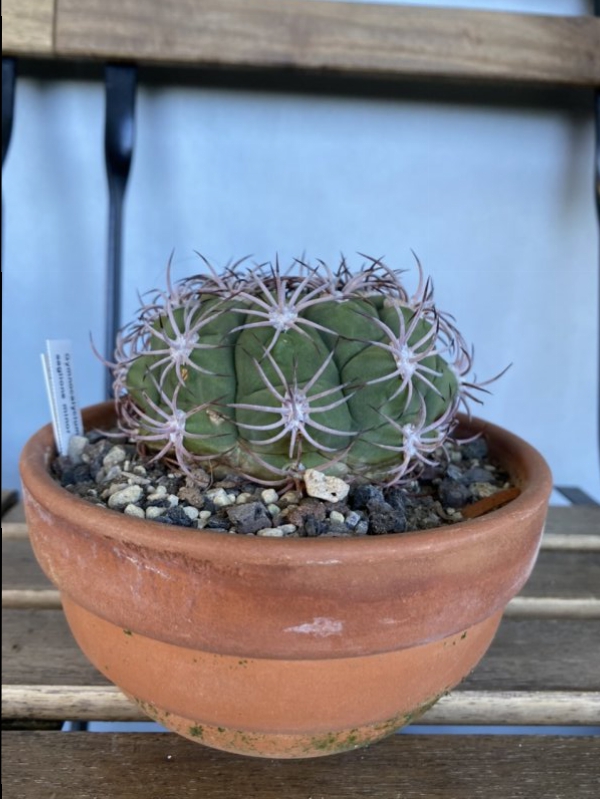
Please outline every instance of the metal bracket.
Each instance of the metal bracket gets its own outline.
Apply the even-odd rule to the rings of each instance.
[[[122,244],[124,198],[132,160],[135,134],[135,100],[137,81],[137,70],[135,66],[109,64],[105,69],[106,103],[105,136],[105,155],[109,194],[109,215],[105,331],[105,359],[113,362],[116,337],[121,324]],[[110,398],[112,391],[111,374],[106,372],[105,395]]]
[[[16,74],[16,61],[11,58],[2,58],[2,164],[4,164],[5,158],[9,147],[12,131],[14,115],[14,105]]]

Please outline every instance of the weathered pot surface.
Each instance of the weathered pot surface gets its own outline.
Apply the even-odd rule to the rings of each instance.
[[[505,606],[522,587],[534,567],[553,481],[543,457],[521,439],[493,425],[474,419],[466,424],[470,431],[484,430],[491,452],[501,461],[521,490],[520,496],[502,508],[477,519],[434,530],[350,539],[267,539],[169,527],[91,505],[65,491],[47,472],[55,448],[49,424],[27,442],[20,461],[26,515],[34,551],[44,571],[60,590],[69,624],[82,650],[100,671],[137,701],[147,714],[183,735],[215,747],[244,754],[274,757],[304,757],[327,754],[369,743],[408,723],[458,682],[475,666],[490,644]],[[112,404],[103,402],[84,411],[85,428],[110,426],[114,420]]]

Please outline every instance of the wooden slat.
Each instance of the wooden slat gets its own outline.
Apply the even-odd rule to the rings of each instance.
[[[49,610],[62,608],[62,604],[59,592],[53,589],[49,590],[6,590],[2,589],[2,609],[45,609]]]
[[[592,620],[527,620],[505,619],[484,659],[462,685],[460,689],[484,691],[547,691],[600,691],[600,623]],[[108,681],[90,665],[77,646],[68,628],[62,611],[2,610],[2,685],[107,685]]]
[[[564,537],[565,535],[579,537],[585,537],[592,536],[596,539],[600,538],[600,507],[589,505],[576,506],[550,507],[548,514],[544,538],[555,536]]]
[[[54,22],[55,0],[3,0],[2,7],[2,51],[16,54],[23,53],[30,53],[42,56],[49,55],[53,52],[53,28]]]
[[[419,719],[419,723],[435,725],[518,725],[586,726],[600,724],[600,692],[501,692],[455,691],[441,699]],[[147,720],[147,716],[115,686],[23,685],[4,685],[2,692],[2,717],[7,718],[51,720],[62,719],[76,719],[82,721],[134,721]]]
[[[28,537],[24,538],[6,538],[3,534],[2,541],[2,590],[46,590],[54,587],[43,573],[36,560]]]
[[[522,591],[522,596],[530,597],[560,599],[595,599],[600,600],[600,550],[584,552],[564,551],[542,551],[539,554],[534,570]]]
[[[600,84],[600,21],[589,17],[566,17],[386,4],[349,3],[297,0],[148,0],[57,0],[55,54],[62,57],[126,59],[147,63],[322,71],[378,77],[425,77],[589,86]],[[20,43],[18,51],[35,54],[37,48]]]
[[[250,796],[265,799],[359,799],[373,796],[379,799],[495,799],[556,797],[590,799],[597,798],[600,738],[564,738],[552,736],[486,736],[394,735],[368,748],[335,756],[305,760],[278,761],[237,756],[211,749],[174,735],[109,733],[101,734],[40,732],[36,733],[2,732],[2,784],[12,799],[49,799],[60,797],[72,799],[114,799],[121,796],[130,799],[237,799]]]

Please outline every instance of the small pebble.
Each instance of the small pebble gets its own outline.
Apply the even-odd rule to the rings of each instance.
[[[282,527],[268,527],[267,528],[263,528],[257,531],[256,535],[262,537],[283,537],[285,534]]]
[[[278,529],[282,530],[285,536],[286,535],[290,535],[294,534],[297,530],[297,529],[296,525],[292,524],[282,524],[284,525],[280,525]]]
[[[280,497],[279,502],[280,506],[284,508],[290,505],[295,505],[299,504],[302,499],[302,495],[299,491],[291,490],[286,492]]]
[[[280,507],[276,504],[272,503],[268,505],[267,504],[267,509],[272,518],[279,515],[281,511]]]
[[[117,445],[112,447],[104,457],[102,462],[104,467],[108,469],[125,461],[127,456],[124,447]]]
[[[113,482],[120,477],[124,476],[119,465],[115,464],[115,465],[109,467],[104,477],[104,481],[109,482]]]
[[[101,494],[102,499],[108,499],[112,494],[117,493],[129,487],[128,483],[116,483],[109,485]]]
[[[193,521],[197,520],[199,516],[199,510],[192,506],[188,506],[183,508],[184,513]]]
[[[491,485],[488,483],[479,482],[475,482],[470,485],[470,490],[473,496],[477,499],[479,499],[491,496],[499,490],[497,486]]]
[[[337,511],[331,511],[329,515],[330,521],[334,523],[342,524],[346,522],[346,520],[343,514]]]
[[[222,488],[215,488],[217,489],[212,489],[206,492],[206,497],[212,502],[215,507],[226,507],[235,503],[230,499],[230,498],[226,491]]]
[[[172,494],[170,494],[165,498],[168,500],[170,507],[175,507],[179,505],[179,499],[176,495]]]
[[[87,438],[84,436],[73,435],[69,440],[68,447],[68,456],[71,460],[73,465],[77,465],[83,462],[82,455],[89,443]]]
[[[241,505],[241,504],[245,504],[251,501],[253,497],[253,495],[247,492],[242,492],[237,496],[236,500],[236,504]]]
[[[163,507],[151,506],[147,506],[145,513],[147,519],[155,519],[162,515],[164,511]]]
[[[267,506],[271,504],[277,503],[278,499],[278,495],[276,490],[270,488],[262,491],[261,493],[261,497],[263,501]]]
[[[162,485],[158,485],[153,493],[148,494],[148,501],[152,502],[160,500],[167,497],[167,491],[166,487]]]
[[[318,470],[314,469],[307,469],[304,474],[304,479],[306,488],[306,492],[309,496],[331,502],[338,502],[346,498],[349,492],[350,488],[349,484],[337,477],[326,475]]]
[[[130,503],[124,509],[125,514],[139,518],[145,518],[146,515],[143,509],[137,505]]]
[[[135,485],[130,485],[110,495],[108,499],[108,507],[115,509],[123,509],[130,504],[134,504],[140,500],[143,494],[142,487]]]
[[[355,511],[350,511],[345,518],[345,522],[347,526],[351,529],[355,529],[360,522],[361,522],[361,518],[360,514]]]

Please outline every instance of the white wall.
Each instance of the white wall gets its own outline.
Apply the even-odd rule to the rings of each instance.
[[[527,438],[545,454],[559,483],[578,485],[600,500],[597,422],[598,370],[598,237],[593,198],[593,130],[591,104],[589,114],[557,108],[534,109],[379,99],[296,95],[174,87],[140,89],[137,108],[137,141],[127,200],[124,262],[126,319],[137,307],[136,291],[163,285],[165,264],[173,248],[176,277],[199,270],[195,249],[220,262],[252,252],[260,261],[278,254],[284,259],[302,253],[335,261],[340,252],[385,255],[392,266],[411,267],[413,248],[434,280],[439,306],[454,313],[465,336],[475,343],[478,377],[491,376],[512,361],[515,365],[495,387],[481,414]],[[102,303],[107,217],[103,149],[104,94],[99,84],[19,80],[13,138],[4,171],[3,487],[18,485],[17,456],[26,438],[49,419],[39,361],[45,338],[68,337],[74,340],[79,400],[83,406],[102,399],[102,369],[89,348],[89,333],[102,345]],[[486,5],[567,13],[581,10],[578,0],[523,2]]]

